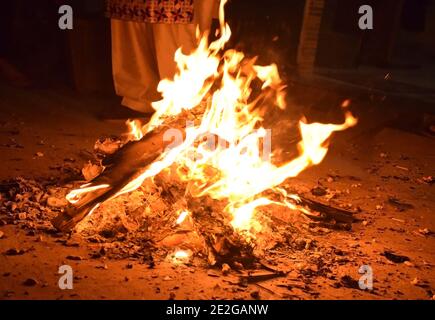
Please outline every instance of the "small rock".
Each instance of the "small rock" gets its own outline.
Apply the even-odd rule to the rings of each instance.
[[[417,278],[414,278],[411,282],[412,285],[416,285],[416,286],[420,284],[420,280],[416,277]]]
[[[404,264],[410,267],[414,267],[415,266],[412,262],[408,261],[404,261]]]
[[[351,277],[352,276],[346,275],[344,276],[342,276],[341,279],[340,284],[346,288],[359,289],[359,282]]]
[[[295,247],[297,250],[301,250],[305,249],[306,245],[306,241],[303,239],[302,239],[299,238],[294,241]]]
[[[427,228],[423,228],[425,229],[419,229],[418,232],[423,235],[431,235],[432,233],[432,231]],[[0,237],[1,239],[1,235]]]
[[[47,205],[54,208],[60,208],[64,207],[68,205],[68,201],[66,199],[62,198],[60,199],[52,196],[47,198]]]
[[[409,257],[404,256],[402,255],[398,255],[392,252],[393,251],[389,251],[385,250],[381,255],[385,256],[387,259],[395,263],[403,263],[410,260]]]
[[[27,214],[24,212],[20,212],[22,213],[18,213],[18,219],[21,220],[25,220],[27,218]]]
[[[323,196],[327,194],[327,190],[326,192],[325,188],[318,186],[317,186],[311,190],[311,193],[315,196]]]
[[[169,276],[166,276],[162,279],[165,281],[169,281],[173,279]]]
[[[211,270],[211,269],[207,271],[207,275],[211,277],[217,277],[221,276],[214,270]]]
[[[4,232],[0,231],[0,238],[1,240],[4,236]]]
[[[37,285],[38,283],[35,279],[29,278],[27,279],[23,282],[24,287],[25,286],[28,286],[29,287]]]
[[[176,296],[174,292],[170,292],[169,296],[169,300],[174,300]]]
[[[233,263],[234,268],[236,268],[238,270],[243,270],[244,268],[243,264],[241,264],[241,263],[237,261]]]
[[[429,184],[433,184],[435,182],[435,178],[432,176],[425,176],[427,177],[423,177],[422,179],[425,183]]]
[[[20,249],[15,248],[11,248],[4,252],[5,255],[12,256],[21,255],[25,253],[25,251]]]
[[[334,248],[333,250],[334,254],[338,255],[339,256],[345,256],[346,254],[346,253],[342,251],[342,250],[338,248]]]
[[[349,243],[349,247],[353,249],[357,248],[361,245],[357,242],[351,242],[353,243]]]
[[[295,268],[300,271],[303,270],[305,270],[307,266],[306,265],[306,264],[302,262],[299,262],[295,264]]]
[[[411,204],[401,201],[394,197],[389,197],[388,202],[391,205],[400,211],[404,211],[409,210],[414,208],[415,207]]]
[[[30,231],[26,232],[26,236],[30,236],[31,237],[36,235],[36,231],[34,230],[28,230]]]
[[[222,266],[222,271],[223,275],[228,275],[229,271],[230,273],[231,268],[228,264],[224,263]]]
[[[43,157],[44,155],[44,153],[39,151],[38,153],[37,151],[35,155],[38,157]]]
[[[121,146],[121,141],[111,138],[107,138],[105,139],[101,139],[96,142],[94,146],[94,150],[99,153],[102,153],[106,155],[112,154],[116,152]]]
[[[253,291],[250,293],[250,296],[254,299],[259,299],[260,297],[259,291],[257,290]]]
[[[132,263],[128,263],[126,266],[127,269],[132,269],[133,268],[133,264]]]
[[[98,176],[102,171],[102,167],[99,166],[90,162],[87,162],[82,169],[82,174],[86,181],[89,181]]]
[[[79,261],[83,260],[81,256],[78,256],[70,255],[65,258],[68,260]]]

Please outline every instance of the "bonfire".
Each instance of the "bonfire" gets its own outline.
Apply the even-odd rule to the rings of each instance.
[[[292,232],[289,220],[300,217],[336,226],[347,225],[353,221],[352,215],[345,211],[320,204],[291,191],[291,180],[309,167],[320,163],[326,156],[331,135],[355,125],[357,121],[348,110],[349,100],[343,103],[344,122],[340,124],[309,123],[303,118],[299,120],[294,133],[289,133],[288,141],[293,143],[296,151],[291,159],[281,159],[282,149],[275,145],[272,136],[276,126],[264,127],[267,114],[286,109],[286,86],[279,75],[277,65],[258,65],[255,58],[248,58],[241,52],[226,47],[232,33],[224,17],[225,1],[221,1],[219,14],[220,26],[213,41],[209,41],[210,35],[197,33],[198,45],[194,51],[186,55],[179,49],[174,56],[178,69],[173,79],[163,79],[158,86],[162,99],[153,103],[156,112],[146,124],[136,120],[128,122],[129,129],[128,138],[118,150],[104,158],[101,164],[102,172],[96,177],[68,193],[69,207],[52,222],[59,230],[84,232],[101,229],[115,223],[113,217],[118,217],[124,227],[132,231],[156,242],[162,241],[171,248],[170,256],[174,263],[184,263],[193,255],[204,256],[211,265],[248,265],[262,260],[267,252],[281,241],[285,232]],[[281,219],[273,214],[273,210],[281,212]],[[282,219],[283,214],[290,218]]]

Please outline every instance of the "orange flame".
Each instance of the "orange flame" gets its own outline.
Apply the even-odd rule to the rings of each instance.
[[[136,141],[141,139],[143,136],[142,128],[141,124],[139,120],[127,120],[126,123],[129,129],[128,135],[130,140]]]
[[[187,210],[182,210],[179,215],[176,221],[177,226],[178,225],[182,223],[186,218],[189,214],[189,211]]]
[[[232,49],[221,52],[231,36],[231,31],[224,19],[224,6],[227,0],[222,0],[220,6],[220,37],[209,45],[206,33],[198,40],[198,47],[190,55],[184,55],[179,49],[175,55],[175,61],[179,70],[173,79],[164,79],[157,85],[163,99],[152,104],[156,111],[149,122],[141,128],[139,123],[129,122],[131,136],[135,139],[140,139],[143,135],[162,124],[166,116],[176,115],[185,110],[193,109],[201,103],[207,105],[200,124],[187,127],[185,140],[176,147],[167,150],[138,177],[126,185],[117,195],[129,192],[139,187],[146,179],[154,176],[166,168],[174,164],[179,168],[178,174],[182,180],[189,182],[187,191],[194,197],[207,196],[219,200],[225,200],[229,203],[224,210],[231,216],[231,224],[235,230],[254,238],[256,233],[261,230],[261,225],[256,218],[256,208],[274,203],[291,208],[296,208],[297,196],[288,194],[278,186],[289,178],[294,177],[310,166],[319,164],[325,158],[328,148],[326,143],[333,132],[344,130],[355,125],[357,121],[350,112],[345,111],[345,123],[339,124],[306,123],[303,119],[298,123],[302,139],[298,144],[299,156],[277,167],[269,160],[272,155],[269,131],[262,127],[262,109],[274,107],[285,109],[285,86],[282,82],[276,65],[263,66],[255,65],[255,60],[246,61],[243,53]],[[267,190],[274,190],[286,196],[278,203],[260,195]],[[251,86],[253,81],[261,81],[262,93],[253,100]],[[219,141],[211,146],[210,140],[197,142],[203,137],[217,137]],[[86,188],[79,192],[74,190],[69,197],[73,200],[82,195]],[[261,105],[264,97],[272,97],[266,106]],[[348,100],[342,105],[343,109],[349,105]],[[185,216],[180,215],[177,221],[184,220]]]

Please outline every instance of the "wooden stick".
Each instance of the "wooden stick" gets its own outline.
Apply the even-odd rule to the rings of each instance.
[[[319,212],[323,214],[323,216],[318,216],[306,214],[309,217],[314,220],[322,221],[327,220],[334,220],[337,222],[350,223],[358,221],[353,215],[353,212],[340,208],[335,207],[310,199],[300,196],[298,197],[302,200],[298,203],[307,207],[312,210]]]
[[[161,126],[158,131],[153,131],[145,135],[141,140],[129,142],[120,149],[114,154],[106,158],[103,162],[105,166],[105,170],[86,187],[100,186],[106,183],[109,187],[93,191],[86,194],[76,203],[69,206],[66,211],[59,214],[56,218],[52,220],[52,224],[59,230],[64,232],[69,231],[91,211],[97,205],[109,199],[115,195],[125,187],[128,183],[136,178],[146,170],[148,166],[160,156],[169,145],[174,143],[174,141],[165,141],[164,137],[166,130],[172,128],[178,129],[185,135],[184,129],[185,119],[180,117],[170,125]]]

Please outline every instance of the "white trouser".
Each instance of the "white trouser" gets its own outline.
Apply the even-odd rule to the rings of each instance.
[[[113,19],[111,20],[112,38],[112,68],[116,94],[123,97],[122,105],[141,112],[152,112],[151,102],[160,98],[156,90],[157,84],[161,79],[173,77],[176,71],[176,65],[174,59],[175,51],[181,46],[184,53],[188,53],[196,47],[196,26],[199,25],[201,32],[209,29],[217,8],[215,0],[195,0],[195,16],[192,24],[153,24]]]

